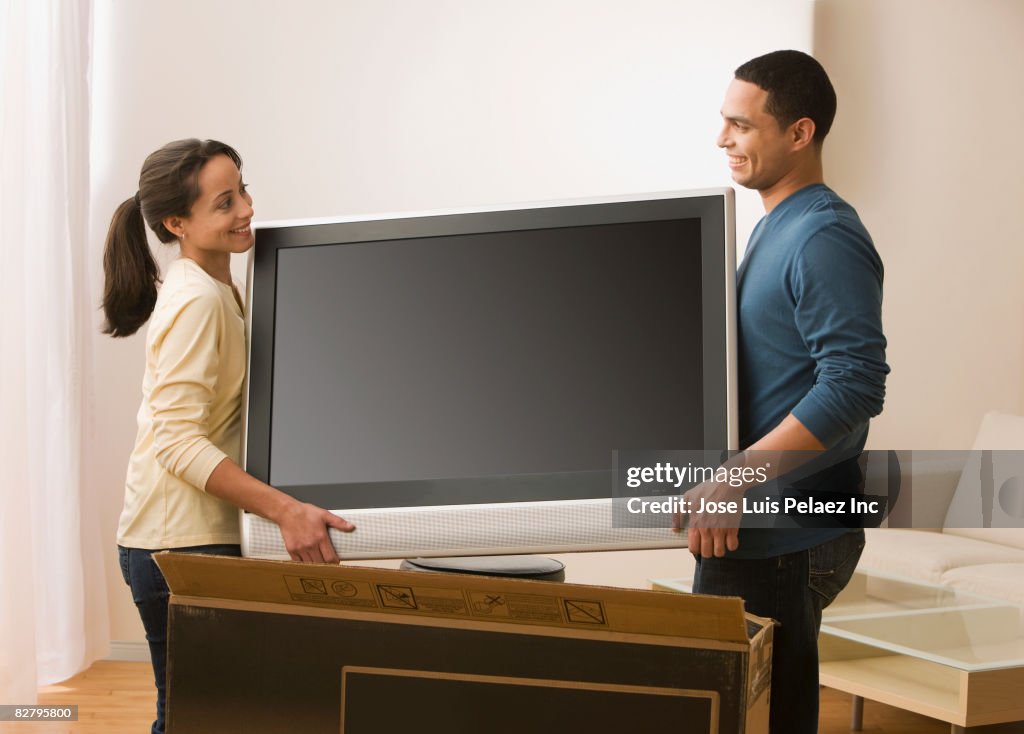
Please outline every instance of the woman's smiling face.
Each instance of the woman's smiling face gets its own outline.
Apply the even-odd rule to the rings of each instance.
[[[254,243],[251,221],[253,216],[252,197],[248,194],[240,172],[233,161],[227,155],[217,155],[209,160],[198,172],[199,196],[193,204],[189,216],[178,220],[177,225],[183,255],[198,260],[221,253],[225,254],[242,253],[250,249]]]

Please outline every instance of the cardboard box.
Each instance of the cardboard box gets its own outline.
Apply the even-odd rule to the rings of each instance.
[[[772,631],[771,621],[745,614],[740,599],[487,577],[164,553],[155,556],[170,586],[167,731],[172,734],[294,732],[394,733],[458,732],[688,732],[714,734],[767,733]]]

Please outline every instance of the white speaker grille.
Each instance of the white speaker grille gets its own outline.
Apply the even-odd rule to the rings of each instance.
[[[613,528],[611,500],[598,501],[419,508],[412,510],[355,510],[336,513],[357,525],[353,533],[331,532],[331,539],[339,556],[346,559],[480,555],[670,547],[685,545],[685,535],[673,533],[668,528]],[[246,513],[243,517],[243,554],[250,557],[285,559],[289,557],[277,525],[256,515]]]

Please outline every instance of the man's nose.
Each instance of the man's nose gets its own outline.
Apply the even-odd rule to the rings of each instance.
[[[723,125],[716,139],[716,145],[721,148],[727,148],[731,143],[729,139],[728,132],[729,129],[727,125]]]

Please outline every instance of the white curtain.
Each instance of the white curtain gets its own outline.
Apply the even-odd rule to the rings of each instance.
[[[85,396],[90,364],[86,334],[93,312],[86,290],[89,183],[89,83],[92,0],[0,0],[0,393],[0,703],[35,703],[37,686],[66,679],[109,651],[109,630],[99,524],[84,487],[82,446],[87,432]]]

